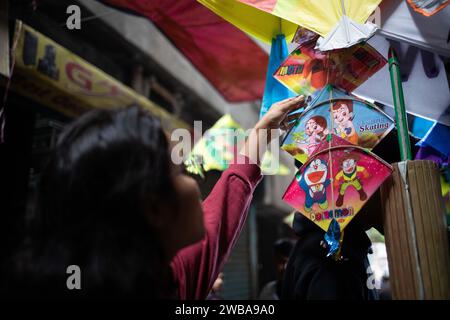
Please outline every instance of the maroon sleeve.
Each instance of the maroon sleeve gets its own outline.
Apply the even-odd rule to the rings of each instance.
[[[174,279],[178,287],[178,298],[183,299],[205,299],[228,257],[240,233],[245,222],[254,189],[261,180],[261,172],[259,166],[252,164],[233,164],[223,174],[203,204],[205,230],[206,230],[205,238],[200,242],[183,249],[172,260],[171,266]]]

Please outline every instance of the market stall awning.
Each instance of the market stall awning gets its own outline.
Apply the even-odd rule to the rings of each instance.
[[[171,0],[157,1],[135,0],[100,0],[104,3],[116,8],[144,16],[153,22],[173,43],[210,82],[228,102],[240,102],[257,100],[262,98],[265,81],[265,71],[268,61],[268,56],[255,42],[242,32],[194,0]]]

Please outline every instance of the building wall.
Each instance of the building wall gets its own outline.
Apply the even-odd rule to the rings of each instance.
[[[78,0],[81,4],[93,12],[99,14],[99,18],[112,28],[126,40],[140,50],[151,59],[157,63],[169,74],[174,77],[220,114],[230,113],[236,121],[240,123],[244,128],[251,128],[258,121],[259,107],[259,101],[244,103],[228,103],[198,71],[148,19],[125,13],[110,8],[96,1],[86,0]],[[274,206],[285,212],[291,210],[281,199],[284,191],[290,182],[294,171],[293,160],[284,151],[280,151],[284,163],[291,168],[292,175],[283,177],[279,176],[267,177],[265,182],[268,186],[265,202],[269,205]]]

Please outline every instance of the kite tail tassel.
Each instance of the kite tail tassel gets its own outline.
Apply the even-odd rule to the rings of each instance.
[[[341,250],[344,233],[341,229],[339,224],[334,218],[330,224],[328,230],[324,236],[326,248],[328,249],[327,257],[331,257],[336,261],[340,260],[341,256]]]

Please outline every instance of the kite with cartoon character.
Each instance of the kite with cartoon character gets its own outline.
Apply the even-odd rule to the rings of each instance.
[[[316,202],[321,209],[327,209],[328,207],[327,194],[326,189],[330,183],[330,179],[327,178],[328,172],[328,167],[326,162],[317,158],[316,160],[312,161],[305,170],[303,175],[297,173],[296,177],[300,187],[305,193],[305,200],[304,207],[305,211],[310,212]]]
[[[308,219],[317,225],[328,234],[325,237],[329,252],[333,256],[335,251],[340,248],[342,232],[384,181],[388,178],[392,171],[392,167],[374,154],[364,148],[352,145],[349,141],[343,139],[331,133],[325,140],[320,143],[307,162],[301,167],[284,194],[283,200]]]
[[[306,163],[309,157],[314,153],[318,146],[328,134],[332,134],[352,144],[371,150],[395,127],[393,119],[391,118],[375,105],[360,99],[332,86],[326,86],[323,90],[319,91],[311,100],[308,106],[299,118],[292,129],[286,136],[282,144],[282,149],[289,153],[302,163]]]
[[[328,133],[327,125],[327,121],[324,117],[320,116],[317,115],[310,118],[307,122],[305,126],[305,132],[308,137],[308,142],[311,144],[317,144],[321,142],[327,135]]]
[[[332,108],[333,119],[335,126],[335,130],[338,136],[339,136],[356,145],[358,144],[358,135],[353,124],[354,115],[353,110],[353,100],[339,100],[333,103]]]
[[[339,166],[342,170],[335,176],[335,185],[339,187],[339,195],[336,201],[336,206],[339,207],[343,206],[344,196],[346,191],[348,187],[352,186],[359,194],[360,200],[363,201],[367,199],[367,195],[363,187],[360,176],[361,175],[365,178],[369,178],[369,174],[366,168],[358,164],[359,158],[358,154],[352,153],[348,153],[342,157],[339,161]]]

